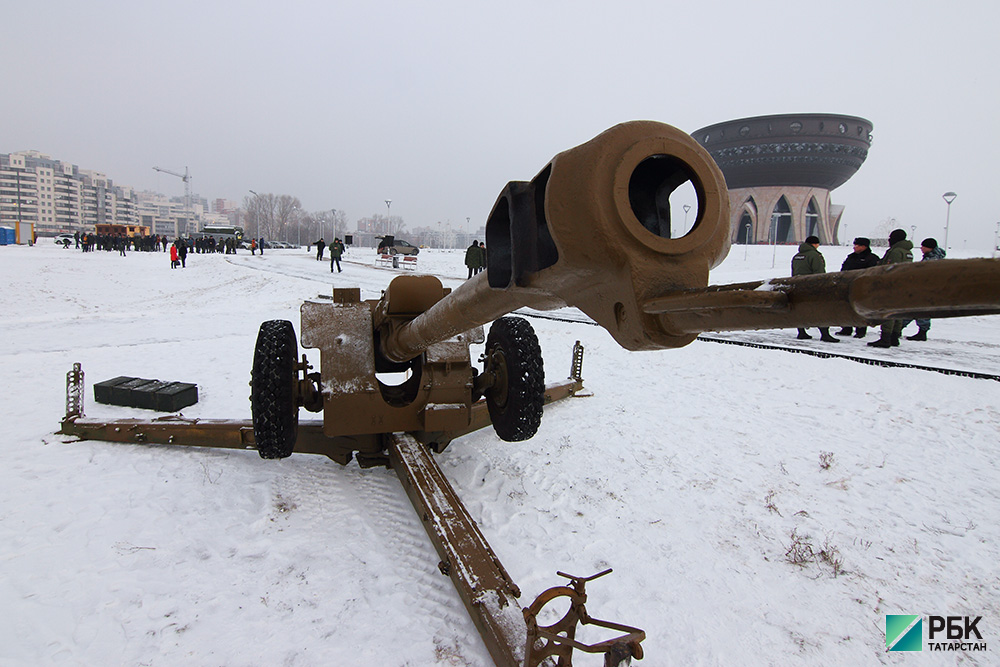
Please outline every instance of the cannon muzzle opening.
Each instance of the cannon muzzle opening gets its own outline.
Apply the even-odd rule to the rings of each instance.
[[[559,154],[529,182],[511,182],[501,194],[487,221],[488,277],[490,288],[521,295],[525,306],[545,295],[550,302],[578,307],[607,329],[623,347],[634,350],[681,346],[691,341],[691,336],[674,336],[661,329],[658,320],[643,313],[641,303],[668,292],[707,286],[708,271],[724,259],[730,246],[728,193],[722,173],[708,153],[687,133],[665,124],[649,121],[636,121],[616,126],[582,145]],[[670,198],[688,183],[696,195],[697,207],[690,230],[682,224]]]
[[[571,305],[581,309],[611,333],[619,344],[630,350],[680,347],[695,337],[666,331],[658,318],[643,311],[642,303],[665,294],[707,286],[709,270],[723,260],[730,246],[728,195],[723,175],[709,154],[689,134],[668,125],[650,121],[636,121],[615,126],[585,144],[556,155],[530,182],[511,181],[500,194],[487,220],[487,271],[470,280],[411,321],[394,323],[391,333],[382,336],[382,354],[392,361],[405,361],[421,353],[429,345],[488,322],[523,306],[545,310]],[[679,223],[670,197],[688,183],[697,195],[697,207],[690,230]]]

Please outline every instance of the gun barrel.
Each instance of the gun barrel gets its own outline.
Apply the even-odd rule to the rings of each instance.
[[[876,320],[1000,313],[1000,260],[942,260],[735,285],[709,286],[709,272],[728,254],[731,238],[728,191],[721,171],[704,148],[682,130],[651,121],[636,121],[616,126],[585,143],[556,155],[531,181],[507,183],[486,222],[487,270],[447,295],[438,281],[431,300],[392,282],[376,321],[384,357],[397,363],[409,360],[435,344],[527,305],[542,310],[571,304],[590,316],[629,351],[682,347],[692,341],[699,332],[816,326],[866,325]],[[679,187],[689,183],[698,200],[692,228],[679,228],[672,218],[671,196]],[[429,277],[414,276],[410,284]]]
[[[865,270],[822,274],[710,287],[699,290],[690,290],[649,300],[643,306],[644,312],[659,317],[663,329],[678,335],[715,331],[831,326],[860,326],[887,319],[936,318],[1000,313],[1000,259],[970,259],[881,266]]]
[[[430,346],[481,325],[488,323],[521,307],[528,306],[539,309],[548,309],[566,305],[550,295],[493,289],[489,286],[486,272],[481,272],[439,300],[426,310],[411,320],[399,324],[382,337],[381,353],[390,361],[404,362],[418,355]]]
[[[422,352],[426,347],[524,306],[545,309],[566,305],[577,306],[604,327],[627,349],[655,349],[685,345],[694,338],[672,336],[657,325],[656,319],[641,312],[640,305],[648,299],[679,290],[707,286],[709,270],[723,260],[730,245],[729,204],[724,177],[710,155],[687,132],[653,121],[632,121],[614,127],[583,144],[556,155],[530,182],[512,181],[501,192],[486,222],[487,270],[443,298],[410,322],[391,316],[397,310],[389,304],[381,339],[382,354],[388,359],[401,362]],[[672,216],[670,197],[680,186],[689,183],[698,199],[692,228],[684,230]]]

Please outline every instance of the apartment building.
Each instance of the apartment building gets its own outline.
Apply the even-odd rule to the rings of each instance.
[[[169,198],[159,193],[143,191],[136,194],[139,223],[150,228],[152,234],[174,238],[188,235],[197,231],[203,214],[203,204],[194,204],[193,210],[186,210],[183,201],[176,198]]]
[[[75,165],[57,160],[36,151],[24,151],[0,155],[0,226],[13,226],[17,222],[33,223],[36,236],[50,236],[63,232],[93,231],[96,224],[112,224],[135,225],[138,220],[135,193],[128,187],[117,186],[102,173],[81,169]]]

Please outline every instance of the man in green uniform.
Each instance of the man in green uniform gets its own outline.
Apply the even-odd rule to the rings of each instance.
[[[471,279],[472,276],[480,271],[484,264],[483,252],[479,244],[475,239],[467,249],[465,257],[465,263],[468,268],[468,275],[467,279]]]
[[[889,247],[879,265],[913,262],[912,250],[913,246],[912,242],[906,239],[906,232],[900,228],[891,232],[889,236]],[[886,320],[881,326],[881,335],[879,340],[868,343],[868,346],[879,348],[887,348],[898,346],[904,321],[900,320]]]
[[[344,251],[345,246],[339,238],[335,238],[334,242],[329,245],[331,260],[331,272],[333,272],[335,264],[338,272],[342,272],[340,261]]]
[[[825,273],[825,259],[818,249],[819,245],[819,238],[815,236],[809,236],[799,247],[798,253],[792,258],[791,267],[792,276],[819,274]],[[830,333],[828,327],[819,327],[822,342],[840,342],[840,339],[833,337]],[[797,339],[810,339],[813,337],[808,334],[804,328],[799,328]]]

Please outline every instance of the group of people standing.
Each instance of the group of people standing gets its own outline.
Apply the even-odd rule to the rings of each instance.
[[[872,252],[869,238],[860,237],[854,238],[854,252],[846,257],[840,271],[860,270],[877,266],[913,262],[913,243],[908,238],[904,229],[895,229],[889,235],[889,247],[881,259]],[[825,260],[819,250],[819,237],[809,236],[800,246],[791,263],[792,276],[826,273]],[[911,321],[894,319],[881,323],[879,340],[867,343],[870,347],[887,348],[899,346],[903,328]],[[921,242],[922,261],[931,261],[945,258],[946,254],[934,238],[927,238]],[[916,319],[918,332],[905,338],[912,341],[926,341],[931,319]],[[835,333],[841,336],[849,336],[853,334],[855,338],[864,338],[867,332],[867,326],[855,327],[845,326]],[[841,342],[831,334],[828,327],[819,327],[822,342]],[[797,339],[812,339],[811,335],[803,328],[799,328]]]
[[[468,274],[467,279],[471,278],[472,276],[481,272],[486,266],[486,247],[484,243],[473,240],[472,244],[467,248],[465,258],[465,264],[468,268]]]
[[[327,246],[323,237],[313,244],[317,249],[317,261],[323,261],[324,250],[328,247],[330,252],[331,270],[333,273],[335,265],[337,272],[342,272],[340,261],[346,248],[342,240],[338,236]]]
[[[101,234],[74,232],[75,247],[85,252],[91,252],[95,250],[118,251],[123,257],[127,249],[138,251],[159,251],[161,242],[163,251],[166,251],[168,240],[166,236],[134,236]]]
[[[239,243],[235,237],[221,237],[217,239],[215,236],[203,236],[193,239],[188,239],[184,240],[190,245],[193,244],[191,249],[194,253],[201,254],[221,253],[226,254],[236,254],[239,247]]]

